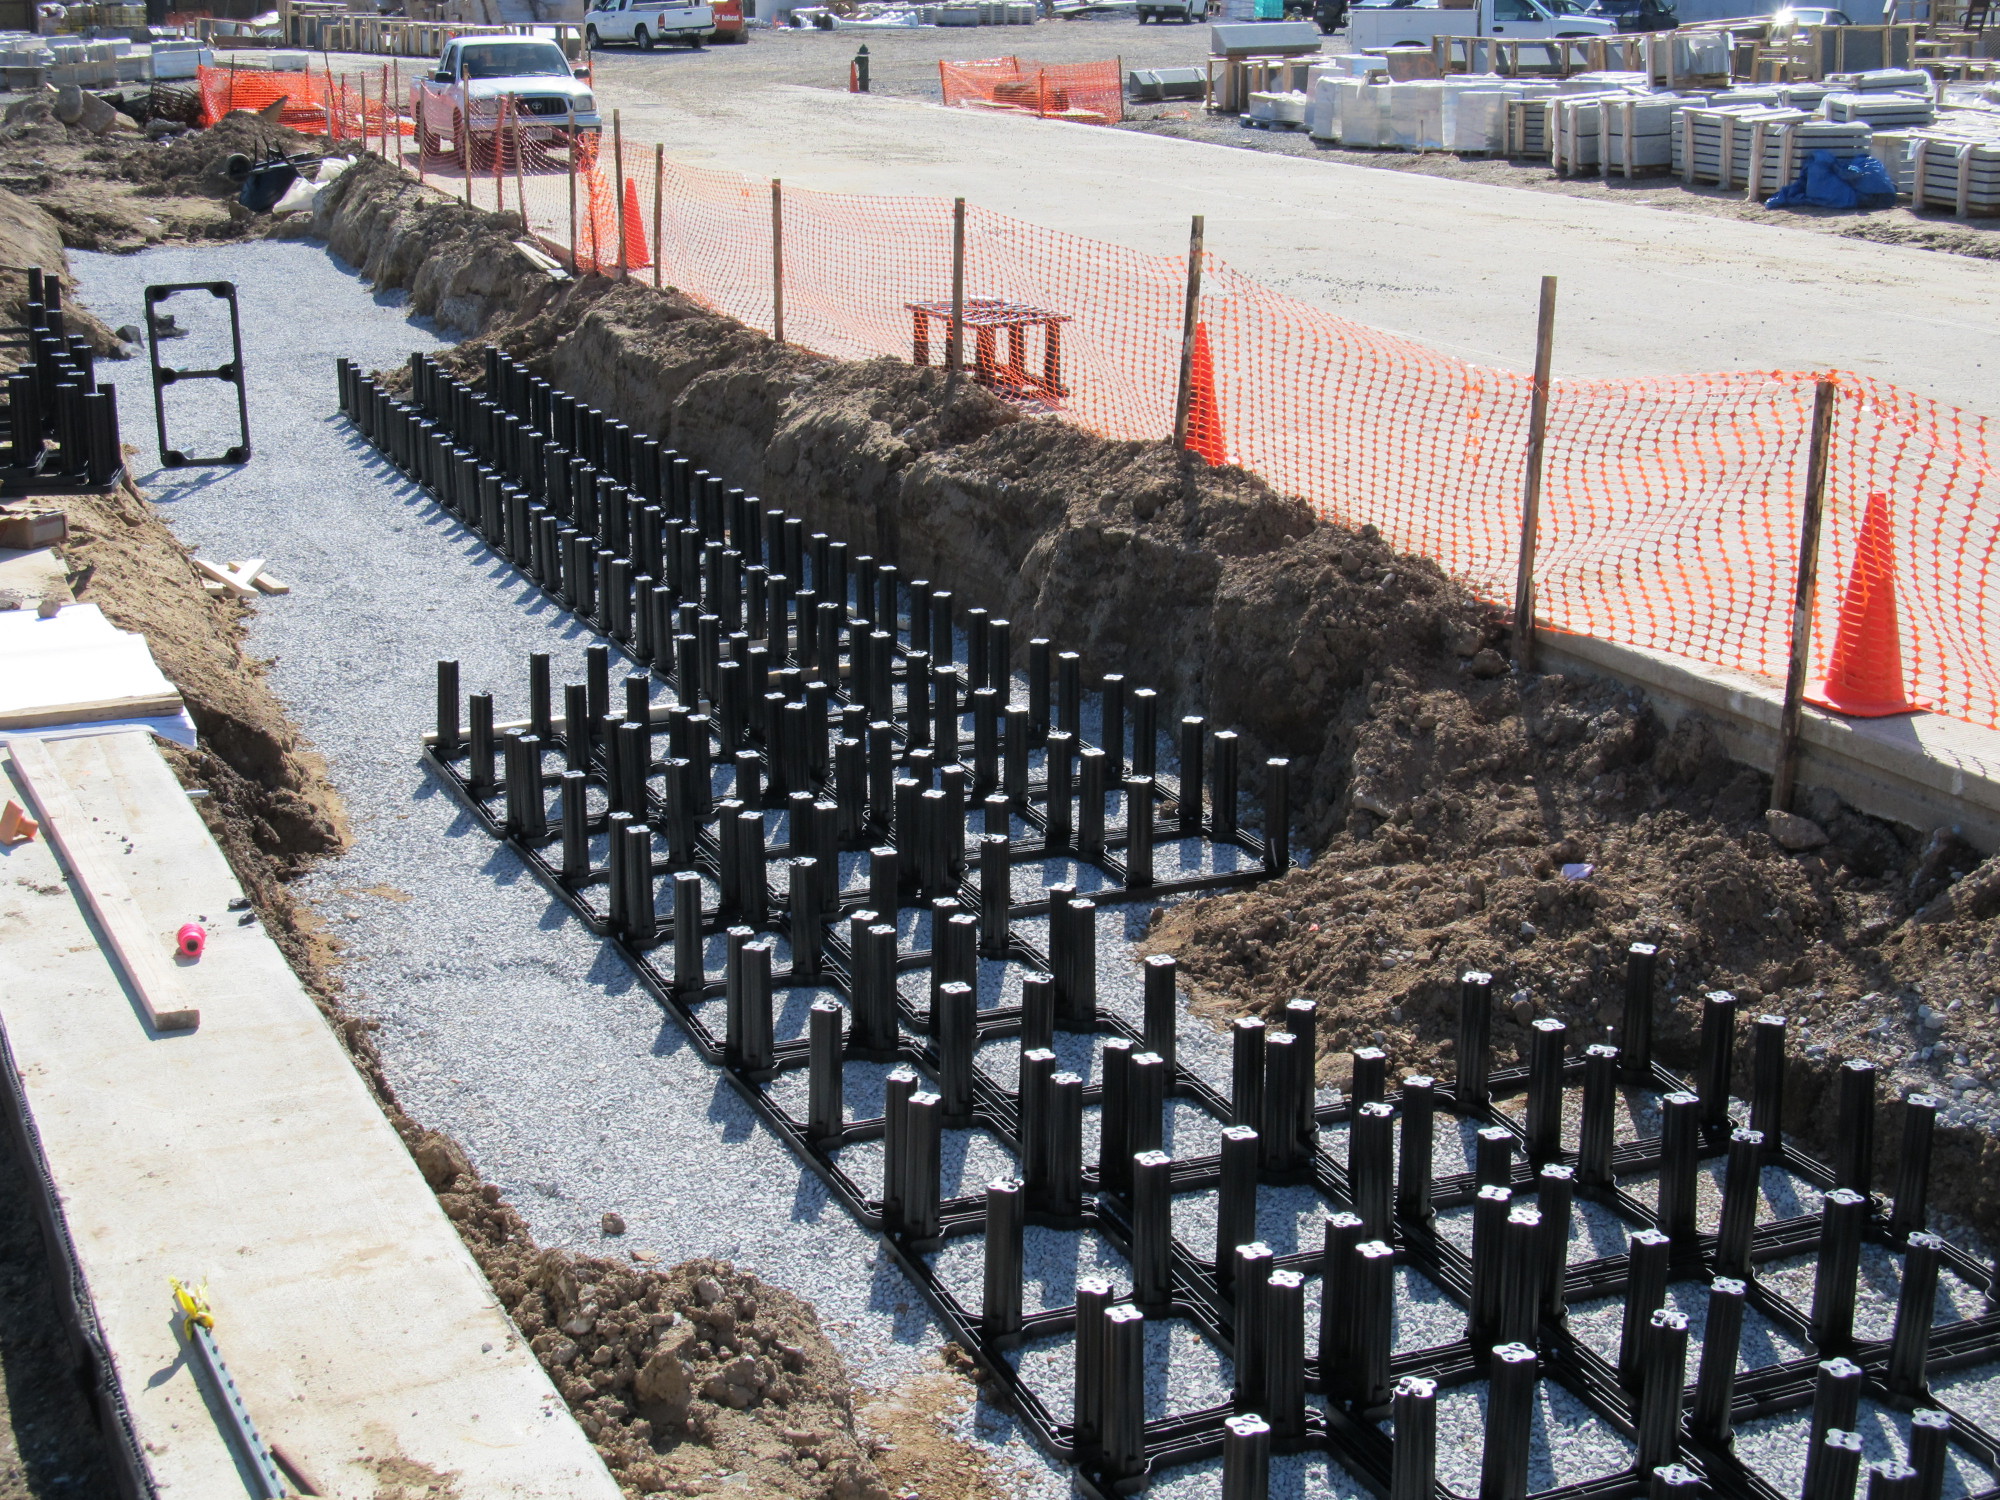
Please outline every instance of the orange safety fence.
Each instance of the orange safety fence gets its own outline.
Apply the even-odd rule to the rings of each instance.
[[[1551,627],[1781,680],[1786,674],[1815,385],[1823,371],[1558,380],[1551,387],[1536,567],[1538,617]],[[1357,323],[1273,290],[1207,257],[1192,368],[1189,447],[1245,467],[1341,525],[1375,525],[1394,547],[1430,558],[1498,604],[1514,595],[1532,380]],[[2000,456],[1988,421],[1868,377],[1838,372],[1808,696],[1854,713],[1914,704],[2000,729]],[[1158,441],[1172,434],[1181,360],[1187,262],[1063,233],[973,206],[966,209],[964,361],[972,376],[1035,414],[1054,414],[1108,437]],[[404,162],[479,205],[521,212],[533,233],[581,268],[641,274],[762,331],[774,329],[772,184],[656,158],[652,147],[627,146],[621,183],[611,147],[545,140],[460,174],[449,151]],[[944,363],[951,321],[953,204],[939,199],[813,192],[782,189],[785,339],[829,357]]]
[[[387,64],[363,74],[335,74],[202,66],[197,70],[203,125],[208,127],[233,110],[259,112],[283,100],[280,123],[345,142],[390,135],[410,135],[413,128],[408,117],[408,101],[397,97],[401,92],[400,69]]]
[[[1119,60],[1071,64],[1040,64],[1025,70],[1019,59],[1011,56],[984,60],[939,63],[941,89],[946,106],[987,108],[1092,124],[1117,123],[1123,120],[1123,81]]]

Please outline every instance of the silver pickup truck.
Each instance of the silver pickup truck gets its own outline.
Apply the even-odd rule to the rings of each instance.
[[[421,148],[427,156],[456,151],[463,140],[473,170],[490,169],[508,98],[512,97],[511,139],[565,147],[601,131],[602,123],[591,87],[575,77],[561,49],[553,41],[524,37],[482,37],[454,40],[446,45],[433,74],[419,79],[412,87],[412,106],[421,134]]]

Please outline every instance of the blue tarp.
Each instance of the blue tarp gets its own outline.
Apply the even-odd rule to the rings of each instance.
[[[1844,209],[1871,209],[1893,207],[1897,196],[1894,183],[1881,162],[1870,154],[1842,158],[1827,149],[1810,150],[1797,178],[1765,202],[1768,209],[1799,205]]]

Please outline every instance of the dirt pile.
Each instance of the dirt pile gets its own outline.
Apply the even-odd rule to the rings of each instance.
[[[1314,868],[1271,886],[1175,908],[1153,932],[1219,1014],[1269,1008],[1298,993],[1322,1003],[1321,1076],[1339,1082],[1352,1044],[1381,1040],[1399,1067],[1449,1071],[1450,986],[1464,968],[1488,968],[1510,996],[1503,1057],[1535,1014],[1561,1015],[1580,1044],[1616,1034],[1623,950],[1636,939],[1660,944],[1670,1012],[1658,1032],[1666,1057],[1686,1061],[1700,992],[1722,987],[1795,1022],[1788,1122],[1812,1147],[1826,1144],[1831,1071],[1845,1057],[1870,1056],[1886,1067],[1883,1164],[1898,1150],[1901,1096],[1918,1088],[1946,1097],[1954,1123],[1940,1134],[1939,1198],[1995,1229],[1988,1121],[1993,1100],[2000,871],[1950,836],[1889,827],[1815,794],[1795,824],[1767,824],[1765,775],[1730,763],[1698,718],[1665,731],[1642,700],[1610,684],[1509,670],[1505,624],[1427,561],[1396,554],[1371,530],[1330,526],[1240,469],[1215,469],[1154,444],[1107,441],[893,360],[841,365],[782,347],[673,293],[594,279],[538,295],[487,333],[552,381],[820,526],[1011,619],[1017,643],[1044,634],[1186,710],[1247,730],[1255,760],[1290,756]]]
[[[376,157],[362,158],[319,196],[310,230],[379,287],[409,289],[414,312],[466,332],[479,332],[502,310],[516,317],[530,317],[556,292],[557,284],[514,243],[526,233],[519,214],[484,211],[424,189],[405,173]]]
[[[696,1260],[662,1271],[613,1260],[539,1249],[496,1187],[481,1184],[448,1138],[428,1133],[413,1142],[414,1155],[514,1320],[624,1488],[635,1493],[705,1494],[720,1471],[735,1474],[734,1485],[755,1496],[825,1496],[829,1500],[887,1500],[888,1492],[855,1425],[854,1396],[838,1356],[808,1303],[722,1261]]]
[[[123,253],[162,243],[204,242],[302,231],[307,220],[254,217],[233,201],[237,190],[224,168],[231,154],[262,161],[269,151],[334,156],[351,155],[355,149],[236,110],[205,131],[161,123],[158,133],[115,132],[99,136],[80,126],[66,126],[53,116],[53,91],[10,104],[0,128],[0,190],[10,191],[47,213],[59,228],[62,243],[72,248]]]

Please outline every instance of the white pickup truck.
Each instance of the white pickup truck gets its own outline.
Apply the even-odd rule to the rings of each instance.
[[[1479,0],[1464,8],[1439,6],[1434,0],[1429,4],[1351,4],[1347,14],[1347,40],[1350,51],[1361,52],[1400,46],[1428,46],[1435,36],[1486,36],[1533,39],[1584,37],[1617,33],[1617,21],[1583,15],[1577,0]]]
[[[698,48],[715,35],[715,18],[710,6],[697,0],[595,0],[584,17],[586,46],[593,51],[608,42],[629,42],[646,51],[665,41]]]
[[[553,41],[523,37],[484,37],[453,40],[446,45],[433,74],[419,79],[412,87],[412,106],[425,156],[457,151],[463,143],[473,170],[489,169],[504,117],[511,121],[510,139],[562,146],[601,132],[602,122],[590,86],[575,77],[563,52]]]

